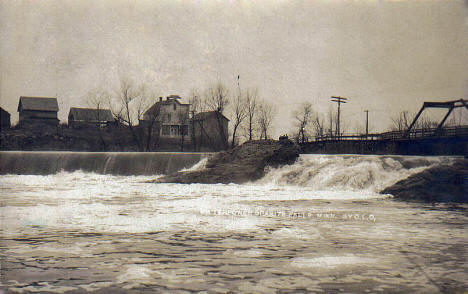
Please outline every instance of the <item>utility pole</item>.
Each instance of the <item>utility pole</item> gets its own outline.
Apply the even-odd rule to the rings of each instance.
[[[238,75],[238,88],[239,98],[241,96],[240,81],[240,75]]]
[[[197,151],[197,149],[195,140],[195,120],[194,122],[195,116],[195,111],[193,110],[190,111],[191,115],[192,131],[191,130],[192,143],[194,150]]]
[[[366,112],[366,140],[368,136],[368,116],[369,110],[365,110],[364,112]]]
[[[337,126],[337,134],[339,140],[341,136],[340,129],[340,104],[343,103],[347,103],[348,98],[336,96],[331,96],[332,99],[330,100],[333,102],[337,102],[338,106]]]

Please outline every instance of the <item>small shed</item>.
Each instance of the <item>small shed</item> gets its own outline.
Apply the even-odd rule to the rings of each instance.
[[[33,126],[45,124],[55,126],[59,124],[58,116],[57,114],[59,110],[57,100],[56,98],[42,97],[27,97],[21,96],[19,102],[18,106],[19,118],[19,126]]]
[[[75,128],[78,127],[87,127],[96,126],[103,127],[107,126],[112,123],[114,123],[114,119],[110,110],[108,109],[102,109],[80,108],[72,107],[69,112],[68,119],[68,125]]]
[[[11,126],[10,113],[5,110],[4,109],[0,107],[0,117],[1,123],[0,127],[2,130],[5,129],[9,129]]]

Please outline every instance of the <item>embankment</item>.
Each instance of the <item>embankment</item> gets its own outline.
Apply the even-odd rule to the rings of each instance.
[[[270,166],[275,167],[294,163],[299,156],[299,148],[289,140],[280,141],[268,140],[260,140],[247,142],[231,150],[218,153],[209,159],[204,169],[191,171],[180,172],[154,180],[157,183],[205,183],[209,184],[220,183],[235,183],[239,184],[260,179],[265,173],[265,167]]]
[[[468,159],[460,159],[451,164],[437,165],[429,168],[400,181],[393,185],[382,190],[381,194],[391,194],[397,199],[402,200],[432,202],[451,202],[468,203]]]

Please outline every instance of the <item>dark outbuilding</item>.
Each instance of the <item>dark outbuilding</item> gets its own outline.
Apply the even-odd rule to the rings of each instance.
[[[108,109],[99,109],[83,108],[79,108],[71,107],[68,117],[68,123],[70,127],[96,126],[103,127],[110,125],[108,124],[114,123],[114,119],[110,110]]]
[[[44,125],[57,126],[59,123],[58,116],[57,114],[59,110],[57,100],[56,98],[42,97],[27,97],[21,96],[19,102],[18,106],[19,118],[19,126],[33,126]]]
[[[9,129],[11,126],[10,113],[5,110],[4,109],[0,107],[0,116],[1,124],[0,128],[3,130],[4,129]]]

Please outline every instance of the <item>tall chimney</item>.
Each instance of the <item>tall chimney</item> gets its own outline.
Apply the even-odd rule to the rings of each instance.
[[[163,97],[159,97],[159,101],[162,102],[163,101]]]

